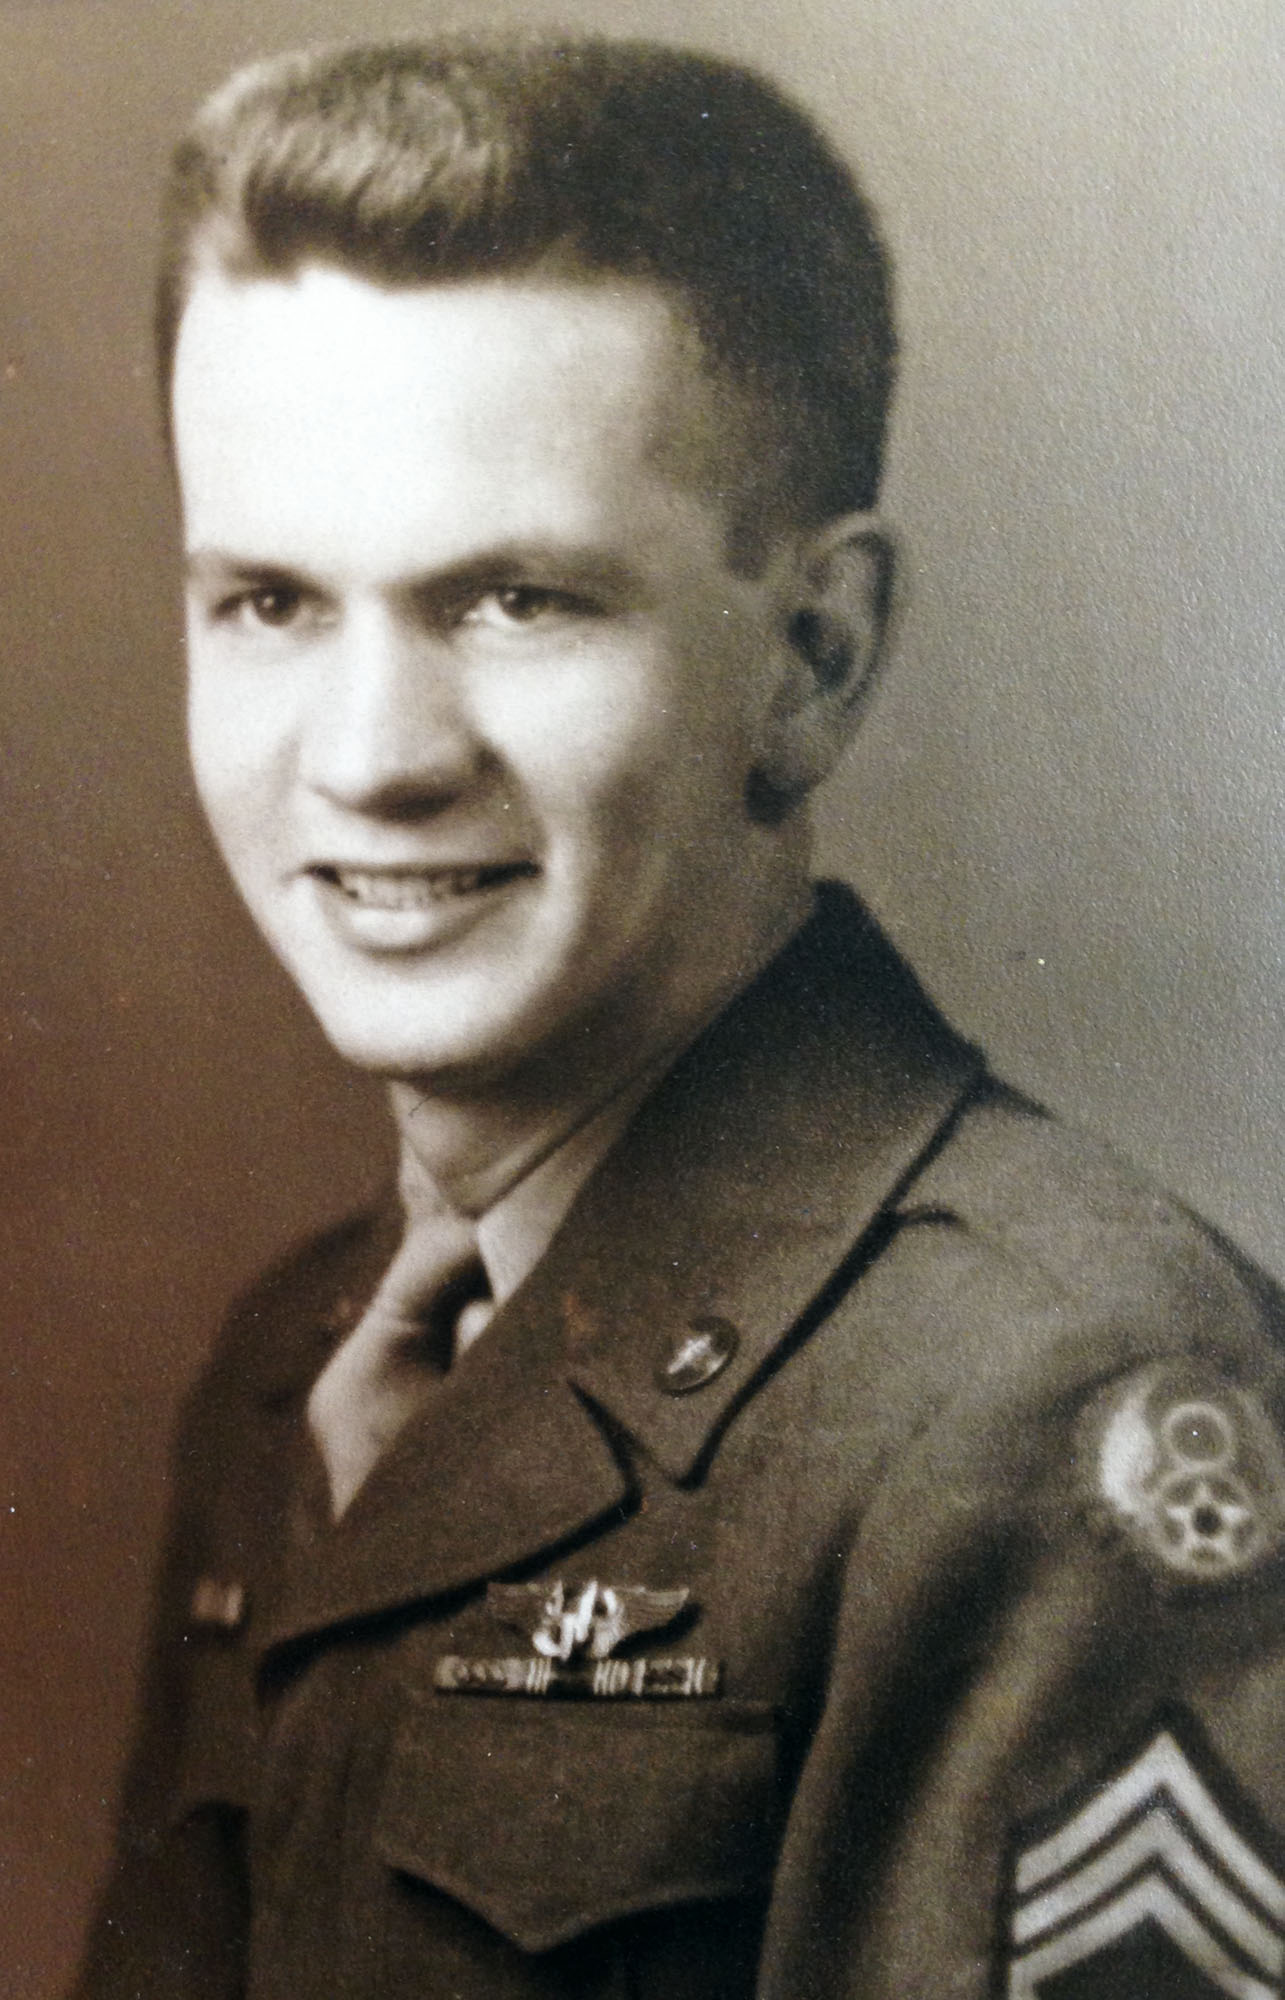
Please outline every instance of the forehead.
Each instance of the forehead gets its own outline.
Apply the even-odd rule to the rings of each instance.
[[[601,502],[615,485],[662,481],[711,495],[725,488],[730,429],[727,400],[705,366],[697,339],[657,287],[629,282],[529,277],[389,289],[335,268],[310,264],[289,278],[234,278],[209,270],[194,285],[180,330],[174,377],[174,435],[185,500],[209,508],[277,505],[287,478],[296,491],[343,492],[351,507],[371,506],[395,490],[409,496],[435,477],[450,477],[463,504],[475,489],[501,509],[521,492],[524,505],[563,511],[590,488]]]

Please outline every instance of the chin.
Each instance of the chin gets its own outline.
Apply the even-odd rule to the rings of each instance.
[[[470,1052],[448,1038],[423,1036],[319,1015],[320,1024],[333,1049],[346,1063],[387,1081],[410,1080],[471,1067]]]
[[[565,1075],[570,1048],[584,1056],[594,1041],[595,1011],[582,991],[571,1005],[564,980],[502,980],[503,968],[490,964],[463,977],[417,976],[390,966],[370,977],[370,968],[344,968],[344,976],[334,976],[334,967],[304,966],[297,957],[290,968],[329,1043],[343,1060],[376,1077],[450,1089],[474,1086],[485,1089],[527,1071],[541,1071],[553,1057]]]
[[[379,1079],[423,1084],[431,1080],[444,1086],[469,1081],[483,1082],[512,1066],[512,1053],[503,1037],[479,1034],[476,1018],[454,1030],[439,1018],[428,1033],[421,1024],[412,1025],[410,1008],[403,1006],[393,1019],[356,1018],[339,1010],[313,1009],[330,1044],[344,1061]]]

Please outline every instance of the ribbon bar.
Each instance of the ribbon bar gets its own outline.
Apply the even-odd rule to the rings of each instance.
[[[578,1699],[681,1699],[710,1697],[720,1692],[721,1668],[718,1662],[699,1656],[602,1660],[567,1664],[545,1656],[475,1657],[448,1655],[436,1662],[434,1684],[439,1691],[487,1695],[517,1695]]]

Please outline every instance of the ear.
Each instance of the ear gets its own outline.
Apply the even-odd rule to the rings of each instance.
[[[865,512],[838,517],[799,545],[782,584],[781,598],[788,669],[776,694],[752,788],[757,817],[782,818],[829,774],[854,734],[875,679],[888,628],[895,560],[893,545],[874,515]]]

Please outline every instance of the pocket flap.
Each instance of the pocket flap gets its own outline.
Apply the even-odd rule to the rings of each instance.
[[[746,1892],[769,1876],[779,1837],[777,1743],[772,1714],[765,1706],[725,1703],[655,1706],[437,1695],[417,1699],[396,1740],[376,1834],[377,1851],[387,1863],[450,1894],[527,1952],[541,1952],[608,1920],[645,1909]]]

